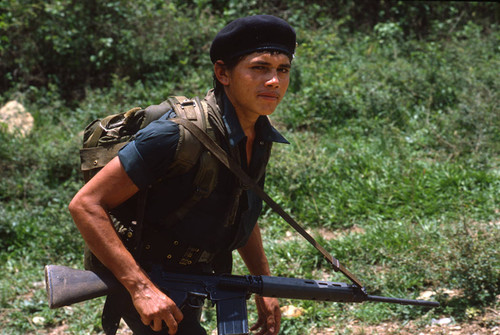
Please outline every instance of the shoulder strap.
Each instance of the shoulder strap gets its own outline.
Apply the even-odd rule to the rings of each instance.
[[[190,132],[185,132],[183,127],[179,127],[179,141],[173,163],[169,169],[169,174],[165,177],[175,176],[185,172],[193,167],[197,163],[202,151],[202,148],[199,142],[191,138],[192,136]],[[197,126],[210,132],[209,125],[207,118],[206,112],[197,98],[193,99],[188,99],[183,96],[175,96],[169,98],[168,101],[177,116],[177,118],[186,119],[197,124]]]
[[[179,141],[173,163],[169,168],[169,172],[166,178],[186,172],[197,164],[199,165],[193,181],[195,188],[193,193],[181,206],[168,216],[164,224],[170,226],[180,220],[202,199],[207,197],[211,194],[217,183],[218,167],[218,161],[207,151],[202,149],[200,142],[188,131],[185,131],[184,127],[179,127]],[[176,119],[180,119],[187,120],[206,132],[211,138],[215,138],[214,132],[208,120],[208,107],[197,98],[189,99],[183,96],[174,96],[168,100],[177,115]]]
[[[319,251],[333,267],[335,271],[339,271],[345,275],[356,285],[362,288],[363,286],[359,279],[351,273],[335,258],[330,254],[303,228],[278,204],[264,192],[262,188],[258,186],[256,182],[246,174],[240,166],[214,141],[201,129],[191,122],[185,119],[176,118],[171,120],[183,126],[191,133],[222,163],[234,173],[242,182],[246,186],[254,191],[258,195],[289,224]]]

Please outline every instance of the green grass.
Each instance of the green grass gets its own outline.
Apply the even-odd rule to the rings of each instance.
[[[344,324],[355,320],[364,324],[393,320],[402,323],[415,319],[424,324],[443,316],[465,321],[475,314],[498,308],[496,298],[500,293],[500,195],[500,147],[498,31],[472,38],[470,30],[462,30],[445,40],[394,41],[383,34],[341,36],[334,27],[299,33],[300,42],[289,94],[273,118],[291,144],[274,146],[266,186],[271,196],[317,237],[328,250],[362,280],[370,293],[405,298],[417,298],[422,291],[435,290],[442,307],[434,309],[368,303],[357,305],[283,300],[280,304],[300,306],[304,312],[300,317],[283,319],[282,334],[307,334],[312,329]],[[83,243],[65,207],[82,183],[78,168],[78,151],[84,126],[94,118],[133,107],[158,103],[175,93],[203,95],[210,84],[210,74],[194,71],[183,83],[147,82],[129,83],[126,79],[115,77],[110,88],[87,89],[86,98],[70,106],[63,103],[55,88],[39,89],[31,88],[16,95],[34,115],[36,122],[34,133],[24,140],[0,132],[0,261],[0,314],[1,334],[42,334],[48,329],[65,325],[69,334],[96,334],[100,328],[100,299],[57,310],[48,310],[43,284],[43,266],[48,263],[82,267]],[[346,281],[344,277],[334,272],[314,249],[295,235],[282,219],[265,207],[261,222],[264,232],[264,242],[274,275],[278,275]],[[210,308],[205,314],[209,329],[215,326],[215,312]],[[461,293],[450,299],[443,293],[446,288]],[[237,256],[235,266],[236,273],[246,273]],[[255,308],[251,302],[249,318],[251,322],[256,319]],[[2,101],[12,98],[5,92]]]

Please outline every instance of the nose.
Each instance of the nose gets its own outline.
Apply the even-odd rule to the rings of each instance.
[[[266,86],[277,88],[279,87],[280,83],[278,72],[275,70],[270,72],[270,76],[267,80],[266,82]]]

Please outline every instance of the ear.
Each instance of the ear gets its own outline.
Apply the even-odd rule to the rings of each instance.
[[[217,79],[221,84],[225,86],[229,85],[229,72],[226,67],[223,61],[222,60],[218,60],[214,65],[214,73]]]

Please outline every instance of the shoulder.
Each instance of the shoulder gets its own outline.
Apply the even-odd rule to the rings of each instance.
[[[179,129],[178,124],[170,120],[170,117],[164,116],[159,119],[152,122],[144,128],[137,132],[135,137],[135,141],[147,141],[152,139],[159,140],[163,138],[176,137],[179,133]]]
[[[179,130],[178,125],[167,119],[161,118],[153,122],[137,133],[136,138],[119,151],[119,157],[124,169],[137,186],[141,188],[150,184],[155,180],[165,174],[174,159],[179,140]]]

